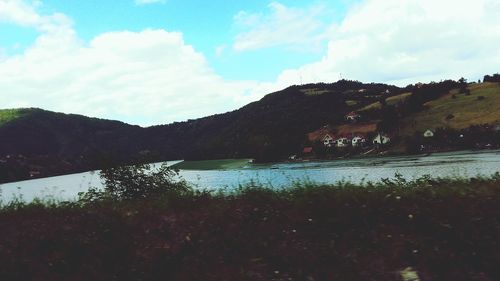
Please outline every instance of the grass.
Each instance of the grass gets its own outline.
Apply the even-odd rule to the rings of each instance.
[[[192,161],[184,161],[174,165],[171,167],[183,170],[215,170],[234,169],[238,169],[242,168],[247,165],[250,159],[221,159],[219,160],[214,160]]]
[[[301,89],[300,91],[304,93],[306,95],[311,96],[324,94],[329,92],[328,90],[313,88],[309,89]]]
[[[347,106],[354,106],[358,104],[358,101],[354,100],[346,100],[346,102],[345,102]]]
[[[382,104],[381,103],[377,101],[378,102],[372,103],[358,110],[358,112],[361,112],[369,110],[381,109],[382,108]]]
[[[20,118],[29,114],[30,113],[30,109],[0,109],[0,126],[19,118]]]
[[[423,280],[499,280],[500,246],[497,241],[500,234],[500,174],[488,178],[456,179],[433,179],[425,177],[409,182],[399,176],[376,183],[367,183],[360,186],[344,182],[331,185],[298,184],[291,189],[273,190],[258,186],[248,186],[228,195],[204,193],[194,193],[188,196],[169,198],[156,197],[145,200],[84,203],[62,203],[47,206],[40,202],[26,205],[19,202],[2,208],[0,212],[0,280],[401,280],[401,276],[411,271]]]
[[[389,105],[394,105],[400,102],[403,102],[411,96],[411,93],[405,93],[398,95],[389,97],[386,99],[386,103]]]
[[[468,96],[464,94],[459,94],[458,91],[453,91],[446,95],[436,100],[431,101],[425,104],[426,109],[402,120],[401,125],[401,135],[411,135],[416,131],[422,132],[429,128],[448,127],[448,128],[461,129],[466,128],[472,125],[488,124],[495,123],[500,121],[500,85],[497,83],[479,83],[470,86],[471,94]],[[445,119],[450,114],[454,116],[452,119]],[[477,99],[480,96],[484,96],[482,100]]]
[[[387,105],[394,105],[400,102],[402,102],[406,100],[410,95],[411,97],[411,93],[401,93],[403,94],[393,96],[386,98],[386,101]],[[381,103],[377,101],[362,108],[358,110],[360,112],[369,110],[380,109],[382,108],[382,104]]]

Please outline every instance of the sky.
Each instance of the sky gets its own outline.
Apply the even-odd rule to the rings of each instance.
[[[404,86],[414,83],[466,78],[474,82],[484,75],[500,72],[500,0],[320,0],[316,1],[290,0],[273,1],[138,0],[0,0],[0,108],[36,107],[55,111],[123,121],[143,126],[171,123],[234,110],[269,93],[293,85],[314,82],[335,82],[341,78],[370,82],[381,82]]]

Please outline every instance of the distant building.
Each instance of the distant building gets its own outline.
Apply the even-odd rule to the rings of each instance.
[[[359,120],[361,117],[362,116],[357,113],[353,111],[351,112],[346,115],[345,114],[345,119],[348,121],[354,122]]]
[[[330,134],[326,134],[323,138],[323,143],[326,147],[330,147],[334,144],[335,140]]]
[[[434,131],[430,129],[429,129],[425,131],[423,135],[425,138],[430,138],[434,137]]]
[[[390,137],[384,134],[380,133],[378,133],[376,137],[372,141],[374,145],[382,145],[390,143],[391,140]]]
[[[340,148],[344,148],[350,146],[351,144],[351,140],[349,138],[345,137],[339,137],[335,142],[336,147]]]
[[[352,138],[351,142],[353,147],[357,147],[364,146],[366,143],[366,139],[362,136],[359,135]]]

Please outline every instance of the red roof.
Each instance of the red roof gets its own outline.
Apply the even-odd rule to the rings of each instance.
[[[304,147],[303,152],[304,153],[311,153],[313,149],[312,147]]]
[[[308,137],[309,141],[313,142],[314,141],[320,140],[322,141],[327,134],[328,134],[334,138],[336,137],[334,135],[329,128],[323,128],[321,129],[320,129],[310,133],[308,133]]]

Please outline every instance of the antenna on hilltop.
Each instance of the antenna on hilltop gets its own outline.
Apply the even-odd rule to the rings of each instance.
[[[343,80],[343,77],[341,72],[339,75],[339,80]]]

